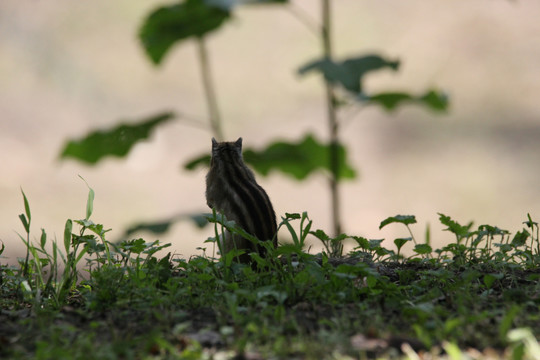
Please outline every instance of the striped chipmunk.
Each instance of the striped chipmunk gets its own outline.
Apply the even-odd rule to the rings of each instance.
[[[212,137],[212,149],[210,169],[206,177],[206,199],[209,207],[224,215],[229,220],[233,221],[248,233],[263,241],[272,241],[273,246],[277,247],[277,229],[275,213],[271,202],[267,194],[261,186],[257,184],[253,173],[244,163],[242,155],[242,137],[234,142],[218,142]],[[250,263],[249,253],[255,251],[264,257],[264,248],[255,245],[250,241],[239,236],[226,232],[224,236],[222,249],[225,254],[233,249],[243,249],[247,251],[237,259],[242,263]]]

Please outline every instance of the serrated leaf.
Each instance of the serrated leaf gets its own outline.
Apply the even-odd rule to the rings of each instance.
[[[139,33],[139,37],[147,54],[155,65],[160,64],[167,53],[175,43],[194,37],[201,37],[217,29],[230,17],[230,13],[222,6],[214,6],[209,2],[202,0],[188,0],[181,3],[161,7],[152,12],[146,19]]]
[[[401,223],[405,225],[414,224],[417,222],[414,215],[395,215],[397,216],[389,217],[380,223],[379,229],[381,229],[387,225],[393,223]]]
[[[136,143],[142,140],[147,139],[156,126],[171,120],[175,115],[172,113],[164,113],[159,115],[144,119],[144,120],[135,124],[121,124],[110,130],[97,130],[90,133],[85,137],[79,140],[71,140],[65,145],[60,157],[63,158],[73,158],[91,165],[95,164],[103,158],[109,156],[124,157]]]
[[[414,247],[413,251],[421,255],[429,254],[432,252],[432,248],[430,245],[426,244],[418,244]]]
[[[355,240],[361,249],[370,249],[369,241],[365,237],[351,236],[351,238]]]
[[[319,59],[311,62],[301,67],[298,71],[299,74],[303,75],[312,71],[317,71],[323,74],[326,79],[331,82],[341,84],[347,90],[355,94],[359,94],[363,92],[362,82],[364,75],[370,72],[386,68],[391,69],[395,71],[399,69],[399,61],[394,61],[386,59],[378,55],[368,55],[359,57],[347,59],[342,62],[337,62],[327,59]]]
[[[301,215],[298,213],[285,213],[285,217],[288,219],[301,219]]]
[[[441,213],[438,213],[441,224],[446,225],[447,227],[446,231],[449,231],[455,234],[456,236],[461,237],[467,236],[469,235],[469,231],[473,224],[472,222],[466,225],[461,225],[447,216]]]
[[[292,176],[297,180],[301,180],[315,172],[323,170],[330,172],[329,145],[325,145],[319,142],[309,133],[304,139],[297,143],[276,142],[272,144],[265,149],[260,151],[256,151],[249,149],[243,151],[244,160],[256,171],[264,176],[268,175],[270,171],[277,170]],[[338,144],[338,160],[341,164],[338,179],[354,179],[357,173],[347,161],[347,156],[345,147]],[[200,166],[208,166],[210,162],[210,155],[203,155],[187,162],[183,167],[188,170],[193,170]]]
[[[119,244],[119,246],[122,250],[129,251],[133,253],[138,254],[142,253],[147,247],[147,245],[144,239],[140,238],[139,239],[135,239],[123,241]]]

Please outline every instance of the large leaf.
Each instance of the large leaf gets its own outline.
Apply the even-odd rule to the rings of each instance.
[[[415,216],[413,215],[395,215],[397,216],[389,217],[387,218],[380,223],[379,229],[381,229],[387,225],[393,223],[401,223],[407,226],[407,225],[414,224],[417,222]]]
[[[65,146],[60,156],[62,158],[66,158],[70,157],[89,164],[95,164],[104,157],[111,156],[124,157],[137,142],[148,138],[152,130],[157,126],[170,120],[174,117],[174,113],[165,113],[148,118],[136,124],[121,124],[112,129],[103,131],[103,130],[94,131],[83,138],[78,140],[70,140]]]
[[[175,43],[193,37],[201,37],[219,28],[230,16],[230,12],[226,10],[223,6],[213,6],[209,2],[202,0],[188,0],[178,4],[161,7],[151,13],[145,21],[140,31],[139,35],[146,52],[154,64],[160,64],[167,53]]]
[[[420,96],[415,96],[402,92],[387,92],[365,97],[361,100],[374,104],[379,105],[389,111],[395,110],[398,106],[410,103],[423,105],[435,111],[443,111],[447,110],[448,104],[448,97],[444,93],[433,90],[431,90]]]
[[[323,74],[327,80],[333,83],[341,84],[344,88],[353,93],[358,94],[362,93],[362,81],[365,74],[372,71],[388,68],[397,71],[399,68],[399,61],[394,61],[385,59],[378,55],[368,55],[360,57],[348,59],[342,62],[336,62],[325,58],[313,61],[303,66],[297,71],[302,75],[312,71],[317,71]]]
[[[245,161],[251,165],[257,172],[265,176],[272,170],[277,170],[292,176],[298,180],[302,180],[312,173],[323,170],[330,172],[329,145],[325,145],[318,142],[312,135],[308,134],[305,138],[298,143],[275,142],[265,149],[261,151],[256,151],[249,149],[244,150],[243,154]],[[346,162],[346,149],[340,145],[338,147],[338,158],[340,165],[339,179],[350,179],[355,178],[356,174],[354,169]],[[193,170],[199,166],[208,166],[210,161],[210,155],[204,155],[188,162],[184,167],[189,170]]]
[[[272,170],[278,170],[290,175],[301,181],[312,173],[317,171],[324,170],[331,171],[330,164],[330,146],[322,144],[315,139],[310,133],[302,141],[296,144],[283,142],[276,142],[272,144],[266,149],[258,152],[251,150],[244,151],[244,158],[257,172],[263,175],[267,175]],[[343,179],[347,178],[352,180],[356,175],[355,171],[346,160],[346,150],[342,145],[338,145],[338,160],[340,164],[338,178]]]

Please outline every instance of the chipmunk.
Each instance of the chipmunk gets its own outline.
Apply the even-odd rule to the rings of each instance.
[[[234,142],[218,142],[212,137],[212,149],[210,169],[206,177],[206,200],[209,207],[224,215],[228,220],[232,220],[247,232],[263,241],[272,241],[273,246],[277,247],[277,229],[275,213],[271,202],[267,194],[261,186],[257,184],[253,173],[244,163],[242,155],[242,137]],[[264,256],[264,247],[256,246],[249,240],[227,232],[223,241],[223,253],[228,252],[233,249],[245,249],[246,253],[240,256],[238,260],[242,263],[250,263],[249,253],[255,251]]]

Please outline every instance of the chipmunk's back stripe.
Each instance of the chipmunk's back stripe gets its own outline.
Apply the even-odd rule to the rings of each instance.
[[[222,152],[224,165],[225,178],[228,182],[228,186],[240,199],[242,203],[234,202],[231,204],[236,214],[241,214],[240,225],[247,231],[261,240],[268,240],[273,239],[277,231],[276,226],[275,215],[270,200],[262,187],[255,183],[243,164],[237,161],[235,155],[228,151]]]

